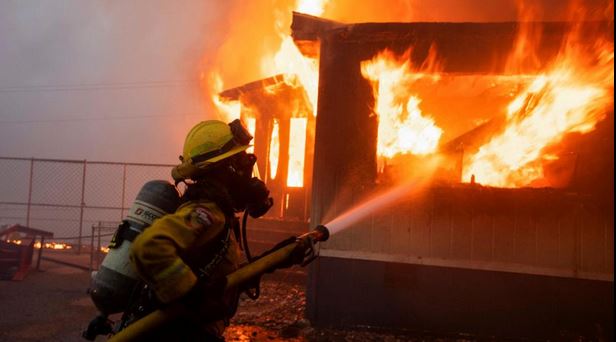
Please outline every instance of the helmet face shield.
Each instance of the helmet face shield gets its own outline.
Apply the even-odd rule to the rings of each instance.
[[[248,145],[253,138],[249,131],[244,127],[239,119],[234,119],[229,125],[232,133],[237,144],[242,145]]]

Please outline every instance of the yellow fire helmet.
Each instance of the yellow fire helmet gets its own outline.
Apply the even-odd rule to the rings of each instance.
[[[181,164],[173,168],[172,173],[173,179],[177,182],[187,179],[191,179],[209,168],[213,164],[245,150],[250,147],[249,143],[253,138],[252,136],[241,123],[240,119],[236,119],[228,124],[218,120],[208,120],[199,123],[190,130],[185,140],[182,156],[180,158]]]

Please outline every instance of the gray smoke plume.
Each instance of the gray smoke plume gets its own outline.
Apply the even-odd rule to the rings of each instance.
[[[207,55],[213,55],[224,38],[228,10],[237,4],[233,1],[191,1],[137,0],[116,2],[68,0],[46,1],[15,1],[0,1],[0,156],[60,158],[161,163],[175,163],[187,130],[195,123],[208,117],[207,103],[200,84],[200,72],[210,67]]]

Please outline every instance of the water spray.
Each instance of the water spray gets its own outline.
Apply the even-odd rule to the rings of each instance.
[[[325,224],[332,235],[351,226],[355,223],[363,219],[369,215],[382,209],[394,202],[406,197],[418,194],[421,190],[425,188],[429,180],[428,178],[419,178],[407,182],[373,198],[357,206],[352,208]]]
[[[416,177],[400,185],[349,210],[326,224],[318,225],[314,230],[289,240],[285,240],[274,248],[258,257],[252,262],[240,268],[222,279],[221,287],[225,291],[245,285],[265,274],[271,272],[292,260],[296,264],[304,266],[308,264],[317,257],[316,243],[328,240],[331,235],[349,227],[358,221],[373,213],[402,198],[415,195],[425,188],[431,178],[432,172],[438,163],[438,158],[434,158],[432,162],[428,163],[424,173],[425,177]],[[111,337],[110,341],[134,341],[145,340],[148,334],[154,332],[159,327],[190,313],[183,304],[174,303],[161,310],[157,310],[138,320]],[[298,259],[296,254],[299,249],[303,254]]]
[[[347,228],[371,214],[378,211],[403,198],[413,196],[418,194],[428,186],[437,167],[442,163],[443,159],[438,155],[434,155],[429,158],[426,158],[426,162],[421,169],[414,168],[415,175],[407,179],[399,185],[360,204],[352,208],[325,224],[330,234],[335,234],[342,230]]]

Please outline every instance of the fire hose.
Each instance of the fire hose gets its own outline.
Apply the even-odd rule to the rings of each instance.
[[[225,291],[245,284],[258,277],[275,269],[286,262],[292,255],[298,246],[305,247],[307,252],[300,265],[305,266],[317,257],[314,248],[316,242],[326,241],[329,237],[329,231],[325,226],[319,225],[314,230],[299,236],[294,241],[264,255],[250,263],[227,275],[225,279]],[[188,313],[188,309],[182,303],[175,303],[165,308],[157,310],[136,321],[110,338],[111,342],[138,341],[144,339],[147,334],[157,328],[179,317]]]

